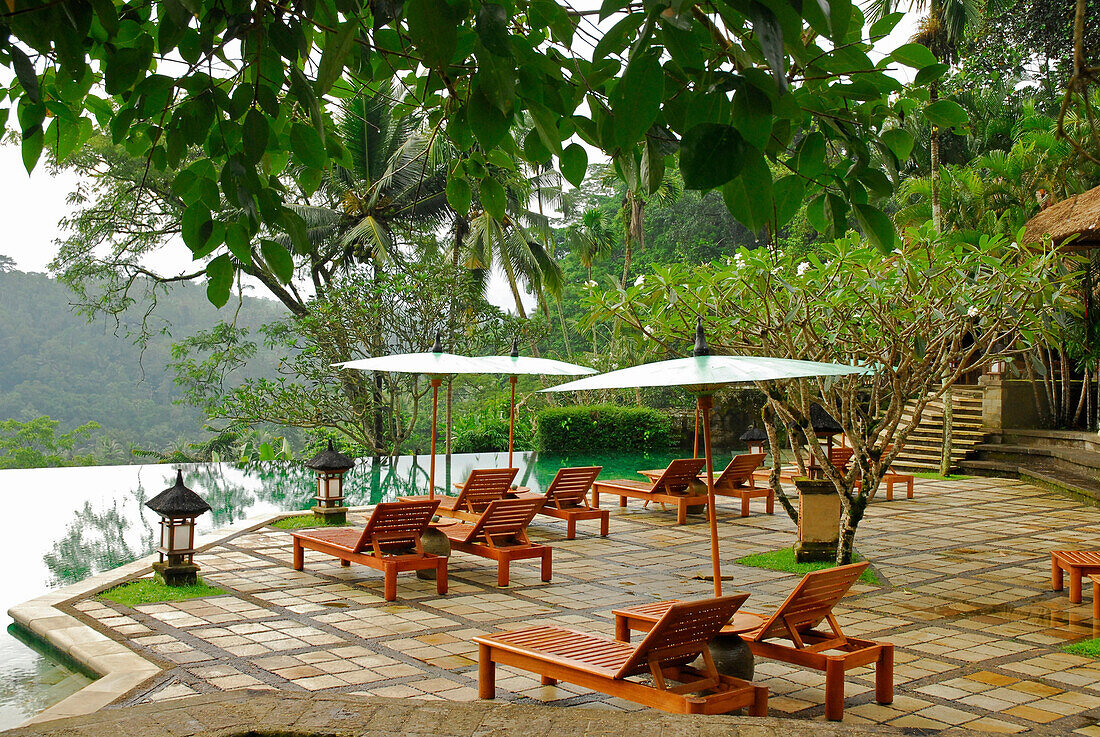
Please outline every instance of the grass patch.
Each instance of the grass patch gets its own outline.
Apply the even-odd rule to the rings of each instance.
[[[302,514],[284,518],[271,523],[271,526],[278,529],[289,530],[322,527],[336,527],[347,526],[348,522],[340,522],[338,523],[320,520],[313,513]]]
[[[953,474],[945,476],[934,472],[913,472],[909,474],[917,478],[935,480],[966,480],[972,478],[970,475],[958,474]]]
[[[144,578],[110,589],[99,594],[98,598],[112,601],[133,608],[138,605],[170,601],[176,601],[221,595],[225,593],[222,589],[207,585],[200,580],[195,585],[184,587],[171,587],[154,578]]]
[[[1067,653],[1096,659],[1100,659],[1100,639],[1090,639],[1064,646],[1062,650]]]
[[[793,548],[784,548],[778,550],[749,555],[734,561],[742,565],[804,575],[810,572],[835,567],[835,562],[822,562],[802,563],[796,562]],[[873,585],[882,585],[882,582],[870,566],[860,576],[859,581]],[[854,553],[852,562],[859,562],[863,560],[862,556]]]

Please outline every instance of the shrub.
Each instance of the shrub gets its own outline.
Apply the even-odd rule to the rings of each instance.
[[[536,414],[537,431],[537,446],[539,450],[551,452],[569,452],[603,450],[627,451],[665,449],[671,445],[671,421],[666,415],[654,409],[608,405],[552,407]]]
[[[479,407],[456,412],[453,422],[453,453],[507,452],[509,432],[509,411],[510,401],[506,398],[497,398],[486,402]],[[515,426],[514,449],[519,451],[532,449],[531,426],[528,412],[525,407],[517,407]]]

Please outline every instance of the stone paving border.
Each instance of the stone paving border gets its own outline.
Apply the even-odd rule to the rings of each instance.
[[[141,656],[125,645],[85,623],[81,614],[70,606],[72,601],[88,597],[131,580],[148,575],[158,555],[154,553],[122,566],[109,570],[10,608],[8,614],[17,625],[97,675],[97,680],[26,721],[26,725],[92,713],[132,692],[173,664]],[[195,549],[200,552],[225,542],[232,538],[264,527],[279,519],[300,515],[301,511],[291,511],[248,518],[198,536]],[[364,511],[369,507],[357,507],[351,511]]]
[[[659,737],[858,737],[914,735],[925,731],[919,729],[754,717],[669,714],[652,709],[626,713],[576,707],[561,707],[480,701],[465,703],[374,697],[361,697],[244,690],[210,694],[102,711],[94,714],[16,728],[1,734],[7,737],[101,737],[105,735],[139,735],[143,737],[244,737],[248,735],[276,735],[288,737],[519,737],[619,737],[623,735],[649,735]],[[938,737],[979,737],[980,733],[958,727],[936,732]]]

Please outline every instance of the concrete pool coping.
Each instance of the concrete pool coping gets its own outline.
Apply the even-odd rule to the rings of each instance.
[[[93,682],[24,722],[20,727],[60,719],[90,714],[119,699],[161,673],[168,664],[143,657],[121,642],[105,635],[79,619],[68,605],[75,599],[90,596],[151,573],[153,563],[160,558],[156,552],[128,563],[90,577],[9,608],[8,614],[17,626],[98,676]],[[298,516],[309,511],[298,510],[250,517],[200,535],[196,541],[196,551],[200,552],[238,536],[269,525],[281,519]],[[371,507],[350,507],[351,512],[361,512]]]

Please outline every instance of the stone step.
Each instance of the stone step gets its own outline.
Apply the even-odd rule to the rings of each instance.
[[[975,448],[977,459],[1018,465],[1049,472],[1063,472],[1100,480],[1100,452],[1058,447],[1042,447],[999,444],[981,444]]]
[[[988,443],[1038,447],[1061,447],[1100,452],[1100,434],[1081,431],[1047,430],[1005,429],[1000,431],[989,433]]]

